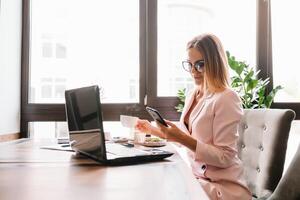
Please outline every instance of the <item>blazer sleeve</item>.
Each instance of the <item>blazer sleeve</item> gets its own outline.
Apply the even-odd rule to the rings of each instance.
[[[197,141],[195,156],[195,160],[206,163],[206,164],[222,168],[226,168],[230,166],[236,162],[237,156],[238,124],[243,114],[240,98],[238,96],[235,92],[230,90],[230,91],[225,93],[221,95],[216,99],[213,110],[214,110],[213,125],[212,129],[213,139],[212,144],[206,144],[200,141]]]

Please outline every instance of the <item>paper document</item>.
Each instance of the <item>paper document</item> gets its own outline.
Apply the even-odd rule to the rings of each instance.
[[[124,115],[120,115],[120,119],[121,123],[124,127],[130,128],[134,128],[136,124],[138,119],[140,118],[137,117]]]

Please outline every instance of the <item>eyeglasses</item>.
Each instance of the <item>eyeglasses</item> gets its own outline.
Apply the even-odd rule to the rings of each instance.
[[[184,69],[185,70],[189,72],[193,71],[192,70],[193,65],[195,69],[199,72],[203,72],[203,68],[205,64],[204,60],[199,60],[197,61],[193,64],[189,61],[182,61],[182,65]]]

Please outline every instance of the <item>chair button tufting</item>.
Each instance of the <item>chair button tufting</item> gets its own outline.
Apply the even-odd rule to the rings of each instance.
[[[260,168],[258,167],[257,166],[256,170],[259,174],[260,171]]]
[[[263,128],[264,131],[268,130],[267,129],[266,125],[264,125]]]
[[[249,128],[248,127],[245,123],[244,128],[245,129]]]
[[[245,148],[245,144],[243,144],[240,146],[244,149]]]
[[[262,151],[264,150],[264,149],[262,145],[258,148]]]

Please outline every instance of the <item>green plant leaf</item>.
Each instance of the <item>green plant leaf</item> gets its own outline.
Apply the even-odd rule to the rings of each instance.
[[[266,107],[269,108],[270,108],[276,94],[280,89],[284,89],[283,88],[280,84],[279,86],[277,86],[273,89],[271,91],[266,97],[265,102]]]
[[[240,87],[242,85],[242,81],[240,77],[236,76],[232,77],[231,85],[233,88],[238,87]]]
[[[182,112],[183,110],[184,104],[177,104],[179,105],[175,106],[175,108],[177,111],[178,112]]]
[[[243,63],[238,63],[236,67],[236,70],[235,70],[238,75],[242,75],[241,74],[243,71],[246,65]]]
[[[176,112],[182,112],[184,106],[186,95],[186,88],[182,88],[184,89],[179,89],[177,92],[177,96],[179,100],[179,103],[176,107],[175,105],[175,109],[178,111]]]
[[[177,93],[178,99],[179,97],[180,102],[184,102],[183,103],[185,102],[185,98],[186,88],[182,89],[179,89]]]
[[[250,71],[248,71],[244,79],[246,82],[251,80],[254,74],[253,68],[252,70],[251,68]]]
[[[230,56],[230,52],[228,51],[226,51],[226,55],[228,59]]]
[[[247,91],[253,90],[257,85],[258,84],[258,80],[252,79],[250,80],[249,81],[247,87]]]

